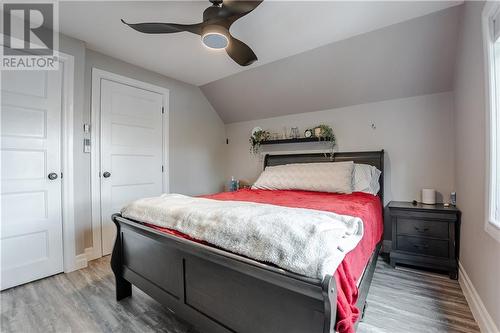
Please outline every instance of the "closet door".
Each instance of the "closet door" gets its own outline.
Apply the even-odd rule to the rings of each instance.
[[[124,205],[134,200],[145,197],[157,196],[162,193],[163,127],[162,111],[163,101],[163,96],[155,92],[104,79],[101,82],[101,187],[101,201],[102,249],[103,255],[110,254],[113,248],[116,229],[111,219],[111,215],[119,212]]]
[[[60,139],[61,127],[61,93],[62,71],[2,71],[1,93],[1,260],[1,290],[61,272],[63,268],[61,191],[61,164]]]

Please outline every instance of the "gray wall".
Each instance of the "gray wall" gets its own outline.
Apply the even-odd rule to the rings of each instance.
[[[481,26],[481,14],[484,2],[466,2],[459,42],[459,47],[456,67],[455,88],[455,97],[456,175],[455,179],[457,191],[458,205],[462,212],[460,261],[497,327],[500,328],[500,288],[499,284],[500,270],[500,243],[492,238],[484,229],[486,216],[485,211],[486,189],[485,176],[485,134],[486,126],[485,83],[484,60]]]
[[[83,42],[61,35],[61,51],[75,56],[75,128],[74,156],[75,172],[75,226],[77,254],[82,253],[85,248],[92,246],[90,180],[90,154],[83,153],[83,123],[90,123],[91,87],[91,71],[94,67],[170,89],[169,163],[170,191],[185,194],[193,195],[217,192],[223,188],[225,169],[224,159],[225,129],[222,121],[198,87],[172,79],[85,48]]]
[[[448,200],[450,192],[454,190],[453,97],[452,92],[442,93],[387,101],[314,112],[236,123],[226,125],[226,130],[229,141],[227,148],[227,167],[226,178],[233,176],[253,182],[262,171],[262,160],[250,153],[248,139],[254,125],[273,132],[282,132],[283,127],[299,126],[300,132],[324,122],[332,127],[337,138],[337,151],[357,151],[386,149],[385,170],[385,200],[420,200],[420,188],[429,187],[434,188],[443,194],[444,198]],[[316,149],[325,149],[324,145],[319,143],[306,144],[263,146],[265,152],[272,150],[285,151]],[[386,236],[389,236],[390,226],[386,225]],[[372,122],[377,129],[371,129]]]

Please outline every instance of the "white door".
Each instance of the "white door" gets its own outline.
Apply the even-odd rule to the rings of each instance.
[[[110,254],[113,248],[116,229],[111,219],[111,215],[118,212],[127,203],[140,198],[160,195],[162,191],[163,177],[163,118],[162,114],[163,98],[161,94],[108,80],[101,79],[101,178],[101,203],[102,249],[103,255]]]
[[[61,122],[61,93],[62,71],[2,71],[1,94],[1,170],[1,290],[61,272],[63,268],[61,190],[61,155],[60,144]]]

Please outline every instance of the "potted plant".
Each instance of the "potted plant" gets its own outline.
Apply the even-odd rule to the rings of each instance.
[[[261,143],[269,139],[270,133],[267,131],[263,130],[260,128],[255,128],[252,132],[252,134],[249,140],[250,144],[250,149],[251,153],[255,155],[259,154],[259,153],[261,149]]]
[[[330,152],[331,156],[333,156],[334,150],[336,143],[336,139],[332,129],[329,125],[321,124],[314,128],[314,133],[316,137],[317,137],[319,141],[324,141],[329,143]]]

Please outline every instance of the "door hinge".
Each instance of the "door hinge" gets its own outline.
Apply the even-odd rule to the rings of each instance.
[[[164,172],[164,166],[162,164],[161,171]]]
[[[164,114],[165,112],[163,105],[162,108],[161,113]]]
[[[63,177],[63,172],[61,172],[61,180]]]

